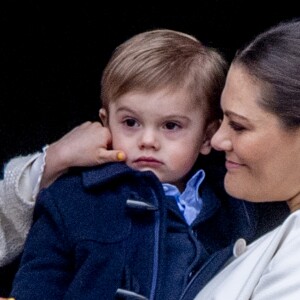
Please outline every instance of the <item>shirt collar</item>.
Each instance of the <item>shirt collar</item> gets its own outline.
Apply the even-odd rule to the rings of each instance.
[[[186,221],[190,225],[195,219],[201,210],[203,202],[199,194],[199,188],[205,177],[205,172],[201,169],[194,174],[189,180],[186,185],[185,189],[181,194],[176,186],[168,183],[163,183],[163,188],[166,196],[171,196],[175,198],[178,206]]]

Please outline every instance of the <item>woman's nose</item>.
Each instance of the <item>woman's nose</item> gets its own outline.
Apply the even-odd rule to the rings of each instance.
[[[218,151],[228,151],[232,150],[232,143],[228,134],[226,127],[223,122],[219,128],[213,136],[211,140],[211,144],[214,149]]]

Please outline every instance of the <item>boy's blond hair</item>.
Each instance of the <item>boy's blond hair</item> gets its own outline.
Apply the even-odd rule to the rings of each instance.
[[[159,29],[157,30],[147,31],[136,35],[126,41],[116,48],[107,65],[104,70],[101,82],[101,94],[102,106],[107,109],[110,102],[129,92],[141,92],[150,93],[163,89],[167,89],[171,92],[175,92],[179,89],[184,88],[190,97],[195,100],[195,103],[202,105],[207,111],[207,119],[210,120],[220,117],[219,100],[224,85],[227,69],[227,63],[218,51],[212,48],[205,46],[193,36],[177,31],[165,29]]]

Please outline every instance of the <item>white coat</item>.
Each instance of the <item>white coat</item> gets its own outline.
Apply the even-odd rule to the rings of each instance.
[[[227,266],[217,275],[200,291],[195,300],[276,300],[300,300],[300,211],[296,211],[287,218],[282,225],[242,249],[238,250],[242,253],[237,257],[233,257]]]

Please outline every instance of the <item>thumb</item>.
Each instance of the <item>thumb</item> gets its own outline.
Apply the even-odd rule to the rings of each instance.
[[[126,159],[126,155],[123,151],[119,150],[109,150],[102,148],[99,152],[99,157],[98,161],[100,164],[110,162],[116,162],[125,161]]]

